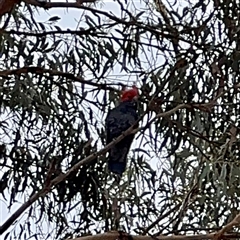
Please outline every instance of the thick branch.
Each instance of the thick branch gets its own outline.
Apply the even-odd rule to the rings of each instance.
[[[228,232],[235,226],[240,225],[240,214],[238,214],[232,221],[225,226],[218,232],[214,238],[214,240],[218,240],[223,238],[224,233]]]
[[[0,0],[0,16],[5,15],[3,14],[11,12],[15,4],[19,3],[21,1],[19,0]]]
[[[215,235],[214,233],[201,235],[193,235],[185,236],[187,235],[168,236],[164,236],[154,237],[154,238],[150,236],[140,236],[142,235],[136,236],[130,236],[126,234],[121,234],[117,232],[109,232],[107,233],[94,235],[92,236],[88,236],[72,239],[73,240],[116,240],[121,239],[144,240],[191,240],[207,240],[214,239]],[[234,233],[230,234],[227,234],[223,235],[221,239],[236,239],[240,237],[240,234],[238,233]]]

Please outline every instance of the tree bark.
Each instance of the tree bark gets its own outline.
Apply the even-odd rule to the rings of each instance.
[[[7,13],[11,12],[15,4],[21,3],[19,2],[22,0],[0,0],[0,17],[6,13]]]
[[[106,233],[88,236],[80,237],[72,239],[70,240],[130,240],[128,239],[135,240],[208,240],[235,239],[239,239],[240,235],[239,233],[224,234],[220,236],[219,237],[216,233],[193,235],[181,235],[163,236],[159,236],[155,237],[139,235],[130,235],[126,233],[113,231],[112,232],[108,232]]]

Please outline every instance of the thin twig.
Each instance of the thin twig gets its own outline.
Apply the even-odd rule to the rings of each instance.
[[[167,217],[173,212],[177,210],[181,205],[182,204],[177,204],[177,205],[164,214],[160,216],[146,228],[144,230],[143,235],[145,235],[153,228],[162,220]]]

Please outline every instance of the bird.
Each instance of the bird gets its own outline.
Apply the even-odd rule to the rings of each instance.
[[[118,137],[131,126],[134,125],[134,128],[138,128],[138,124],[136,122],[138,118],[137,107],[137,101],[139,93],[137,87],[134,85],[131,89],[127,89],[123,90],[120,101],[119,105],[109,111],[107,115],[105,123],[106,133],[106,143],[108,144]],[[112,147],[109,151],[108,160],[108,167],[109,171],[114,173],[121,178],[123,173],[126,169],[127,161],[127,156],[134,138],[134,134],[129,134],[123,139]]]

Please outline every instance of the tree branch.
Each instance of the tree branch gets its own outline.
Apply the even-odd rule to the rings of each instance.
[[[109,84],[98,83],[85,80],[81,77],[76,77],[74,74],[70,73],[62,72],[57,70],[53,70],[47,69],[40,67],[23,67],[21,68],[10,70],[6,70],[0,71],[0,76],[4,77],[8,77],[10,75],[19,75],[23,74],[30,73],[41,75],[42,75],[45,73],[46,73],[53,76],[58,76],[65,77],[74,81],[77,82],[90,85],[99,88],[97,89],[110,90],[117,91],[114,88],[109,86]]]
[[[181,204],[177,204],[176,206],[172,208],[167,212],[164,214],[160,216],[147,227],[148,228],[143,229],[143,235],[145,235],[153,228],[162,220],[166,217],[170,215],[170,214],[178,209],[180,209],[178,208],[182,205]]]
[[[161,236],[153,238],[154,237],[148,236],[144,236],[140,235],[136,236],[126,234],[126,233],[113,232],[109,232],[107,233],[99,234],[91,236],[87,236],[71,239],[72,240],[118,240],[122,239],[123,240],[127,239],[138,240],[186,240],[207,240],[214,239],[215,235],[215,233],[208,234],[194,235],[189,235],[165,236]],[[240,233],[232,233],[230,234],[226,234],[221,237],[221,239],[236,239],[240,237]]]
[[[92,27],[84,30],[69,30],[71,29],[64,30],[53,30],[51,31],[33,32],[22,31],[11,29],[12,30],[8,30],[0,29],[0,33],[3,34],[11,34],[28,36],[41,37],[49,35],[62,34],[69,34],[74,35],[81,36],[85,35],[98,36],[96,31],[99,29]],[[99,27],[101,27],[100,25]],[[100,31],[99,33],[101,33]]]
[[[235,226],[240,225],[240,212],[232,221],[225,226],[219,231],[217,233],[214,238],[214,240],[218,240],[223,238],[224,233],[228,232]]]
[[[24,2],[31,5],[39,7],[42,7],[46,9],[56,7],[61,7],[65,8],[70,7],[78,7],[82,4],[85,3],[89,3],[96,2],[96,0],[76,0],[76,2],[75,3],[61,2],[43,2],[35,0],[23,0],[23,2]]]
[[[35,0],[22,0],[26,3],[37,7],[41,7],[46,9],[55,8],[75,8],[84,10],[92,12],[94,14],[99,14],[104,16],[110,19],[116,23],[125,25],[126,26],[135,26],[140,29],[151,32],[153,34],[158,37],[161,36],[164,38],[168,39],[171,41],[182,41],[188,43],[192,46],[194,45],[195,46],[201,49],[204,48],[204,50],[206,50],[202,45],[192,41],[187,38],[180,36],[180,34],[176,34],[176,32],[172,33],[172,32],[167,33],[158,27],[145,24],[142,24],[144,23],[136,20],[138,19],[135,18],[128,21],[122,18],[119,18],[108,12],[85,6],[76,2],[77,3],[61,2],[46,2],[42,3]],[[94,2],[97,0],[78,0],[82,2],[80,3],[89,2]],[[219,45],[215,45],[216,48]]]
[[[7,13],[11,12],[15,4],[19,3],[22,0],[0,0],[0,17],[6,13]]]

